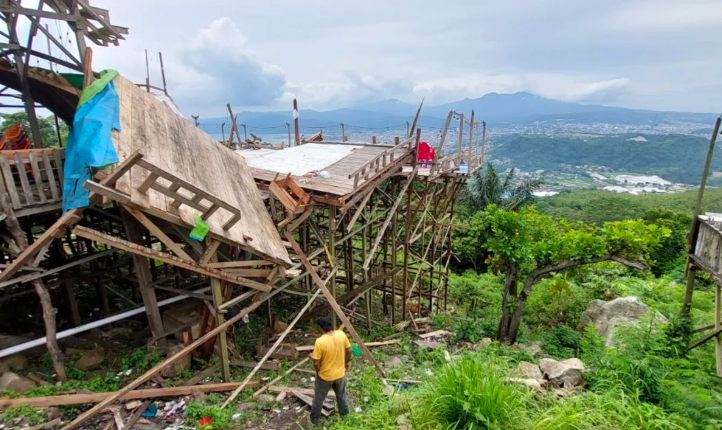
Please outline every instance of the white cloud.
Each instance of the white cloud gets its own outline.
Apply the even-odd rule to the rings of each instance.
[[[382,79],[376,76],[368,75],[357,72],[347,72],[304,85],[296,86],[289,84],[284,99],[289,100],[295,97],[302,101],[304,105],[317,108],[332,107],[343,107],[392,98],[408,98],[413,89],[413,82],[406,79]]]
[[[647,0],[640,2],[626,2],[620,7],[607,14],[602,15],[600,22],[608,29],[613,30],[648,31],[661,31],[666,32],[688,28],[697,29],[708,26],[717,26],[722,25],[722,7],[718,0],[689,0],[681,1],[659,0],[651,1]]]
[[[249,41],[230,18],[225,17],[213,21],[209,27],[201,29],[190,42],[173,53],[169,67],[170,73],[169,84],[173,86],[174,96],[185,111],[211,109],[215,106],[222,108],[227,102],[234,106],[253,106],[274,104],[283,94],[285,78],[280,68],[262,63],[255,58],[255,53],[248,47]]]

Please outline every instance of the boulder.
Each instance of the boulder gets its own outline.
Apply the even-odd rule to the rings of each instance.
[[[164,368],[161,372],[161,376],[168,378],[176,376],[179,372],[190,369],[192,359],[191,354],[186,354],[172,364]],[[181,351],[186,347],[182,344],[174,344],[167,348],[167,357],[170,357]]]
[[[515,344],[515,346],[518,350],[529,353],[531,356],[535,356],[541,353],[542,350],[540,342],[533,342],[527,345],[521,344]]]
[[[506,381],[508,383],[523,385],[536,391],[540,393],[545,393],[545,391],[541,384],[537,379],[529,378],[507,378]]]
[[[386,368],[390,368],[401,367],[403,364],[402,360],[397,356],[392,356],[394,357],[390,357],[385,361],[384,365]]]
[[[624,325],[635,325],[639,323],[642,318],[650,314],[650,308],[638,298],[633,296],[629,296],[615,299],[607,302],[600,300],[594,300],[590,302],[587,308],[582,315],[577,330],[582,331],[589,323],[593,324],[598,333],[605,338],[605,345],[609,347],[614,347],[614,333],[617,328]],[[663,324],[667,323],[666,317],[655,311],[653,316],[656,323]]]
[[[15,392],[22,393],[26,392],[37,386],[33,381],[27,378],[22,377],[12,372],[4,372],[0,378],[0,391],[11,391]]]
[[[446,344],[445,343],[428,340],[419,340],[414,342],[417,346],[430,350],[432,350],[438,347],[446,348]]]
[[[531,363],[523,361],[519,363],[517,370],[518,373],[525,378],[532,379],[543,379],[543,375],[538,365]]]
[[[97,369],[101,366],[105,359],[105,354],[103,349],[95,349],[84,354],[75,362],[74,367],[79,370],[84,371],[88,371]]]
[[[14,354],[0,359],[0,374],[5,372],[12,371],[18,371],[27,369],[28,365],[27,359],[23,356],[19,354]]]
[[[583,374],[585,367],[582,361],[576,358],[572,358],[562,361],[558,361],[548,358],[542,358],[539,362],[539,368],[547,379],[556,386],[569,388],[581,385],[583,381]]]

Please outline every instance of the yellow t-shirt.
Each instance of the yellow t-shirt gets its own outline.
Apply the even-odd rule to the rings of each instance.
[[[318,375],[325,381],[334,381],[343,378],[345,374],[345,350],[351,346],[347,337],[343,331],[336,330],[332,335],[328,334],[324,334],[316,340],[313,352],[311,356],[312,360],[321,360],[321,367]]]

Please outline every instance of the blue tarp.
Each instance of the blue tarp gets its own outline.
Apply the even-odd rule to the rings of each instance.
[[[119,99],[113,82],[111,81],[104,88],[85,103],[78,107],[66,145],[66,158],[64,168],[63,208],[64,212],[74,208],[85,207],[89,205],[89,193],[83,186],[86,180],[91,178],[91,168],[100,168],[119,162],[111,137],[111,130],[120,130],[119,113]]]

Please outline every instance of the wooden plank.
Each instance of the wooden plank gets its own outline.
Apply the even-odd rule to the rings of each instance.
[[[62,196],[62,187],[60,190],[61,192],[59,193],[57,184],[50,159],[47,151],[42,151],[42,158],[45,168],[51,193],[52,201],[58,201]]]
[[[18,210],[22,208],[22,205],[20,201],[11,167],[5,154],[0,152],[0,169],[2,170],[3,178],[5,182],[6,188],[10,195],[14,210]]]
[[[373,194],[376,188],[373,188],[368,191],[366,195],[361,202],[360,202],[356,211],[349,222],[347,224],[347,229],[346,227],[347,232],[350,232],[358,219],[363,212],[364,209],[370,198]]]
[[[258,300],[247,307],[236,315],[207,333],[203,336],[177,353],[147,371],[137,379],[118,391],[113,393],[91,409],[83,413],[70,423],[61,429],[63,430],[70,430],[76,428],[86,422],[96,414],[130,393],[136,388],[145,382],[149,380],[163,369],[174,363],[226,329],[240,320],[261,305],[266,300]],[[181,387],[192,389],[198,388],[203,386],[195,386],[193,387]],[[226,383],[229,384],[234,384],[234,389],[238,386],[237,383]]]
[[[39,167],[37,157],[31,151],[28,156],[32,170],[37,190],[38,190],[38,195],[41,204],[47,203],[47,197],[44,191],[44,184],[41,171]]]
[[[274,196],[289,212],[294,213],[297,207],[296,203],[288,193],[283,189],[274,181],[270,183],[268,188],[270,192],[272,192]]]
[[[275,263],[265,260],[248,260],[244,261],[234,261],[224,262],[210,263],[206,264],[207,267],[221,269],[236,268],[243,267],[258,266],[262,266],[275,265]]]
[[[367,347],[376,347],[389,345],[396,344],[400,343],[401,339],[395,339],[391,340],[378,342],[366,342],[365,345]],[[304,346],[296,346],[296,350],[300,352],[304,352],[313,351],[315,345],[306,345]]]
[[[295,252],[316,284],[321,290],[343,324],[349,332],[356,343],[359,345],[367,359],[373,364],[378,374],[385,379],[385,373],[369,350],[365,347],[364,343],[347,317],[336,301],[334,297],[326,287],[323,281],[319,276],[315,269],[291,234],[286,231],[285,236],[287,240],[292,246]]]
[[[85,208],[78,208],[69,211],[64,214],[50,227],[15,259],[7,268],[0,273],[0,281],[6,281],[39,252],[45,245],[68,227],[75,224],[82,218],[82,214]],[[143,155],[136,152],[116,167],[113,172],[101,181],[101,185],[112,185],[115,181],[126,173]],[[91,206],[98,202],[101,197],[97,194],[91,193],[89,197],[90,205]]]
[[[32,191],[24,164],[24,163],[19,153],[15,152],[14,157],[16,163],[16,167],[26,201],[26,205],[35,205],[35,200]]]
[[[313,399],[312,399],[306,395],[298,391],[299,390],[291,389],[293,390],[289,390],[289,392],[302,401],[308,406],[311,407],[313,406]],[[331,415],[331,412],[327,411],[326,409],[322,407],[321,409],[321,413],[325,416],[327,417]]]
[[[119,392],[106,392],[102,393],[62,395],[30,398],[25,397],[10,399],[0,399],[0,408],[6,408],[24,406],[24,405],[39,408],[55,406],[63,406],[103,402],[112,397],[116,396]],[[114,400],[127,400],[149,399],[167,397],[175,397],[199,393],[218,392],[225,392],[233,390],[239,386],[239,382],[230,382],[204,385],[184,386],[160,388],[129,390]],[[260,386],[259,381],[252,381],[246,386],[254,388]]]
[[[306,304],[298,313],[294,319],[274,343],[266,354],[261,358],[256,366],[247,376],[241,384],[229,397],[220,408],[224,408],[230,404],[246,386],[246,385],[259,369],[274,352],[293,328],[302,316],[321,292],[321,290],[317,290],[315,294],[308,300]]]
[[[380,230],[376,233],[376,237],[374,242],[363,265],[364,270],[368,270],[369,267],[375,252],[381,241],[395,213],[403,198],[406,191],[414,180],[415,176],[418,171],[418,166],[415,166],[408,179],[402,188],[398,196],[391,209],[387,212],[385,220]]]
[[[189,262],[194,262],[193,258],[186,253],[179,244],[176,243],[169,237],[158,227],[142,212],[129,206],[124,205],[123,207],[165,245],[179,257]]]
[[[83,185],[83,187],[90,191],[98,194],[111,200],[116,201],[122,204],[127,204],[131,202],[130,196],[120,192],[112,188],[104,186],[98,183],[91,180],[87,180]]]
[[[233,274],[238,276],[251,277],[266,277],[270,275],[273,269],[244,269],[241,268],[237,269],[225,269],[223,272]]]
[[[693,349],[703,344],[722,333],[722,328],[717,328],[707,335],[689,345],[686,349],[688,351]]]
[[[64,167],[65,151],[60,149],[53,149],[53,156],[58,174],[59,183],[62,189],[64,186]]]
[[[450,111],[445,122],[440,140],[438,145],[436,149],[436,156],[441,158],[442,154],[442,149],[445,142],[446,138],[453,115],[453,111],[454,110]]]
[[[81,226],[76,226],[73,231],[75,235],[119,249],[180,267],[184,269],[194,271],[203,275],[222,280],[235,284],[246,286],[265,292],[270,291],[271,287],[261,283],[226,273],[217,269],[209,268],[195,263],[189,262],[173,255],[142,246]]]
[[[211,268],[210,262],[219,247],[221,242],[213,239],[207,238],[206,240],[207,246],[200,258],[199,264],[206,265]]]

